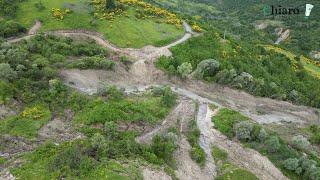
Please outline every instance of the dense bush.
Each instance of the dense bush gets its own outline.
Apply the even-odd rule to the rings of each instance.
[[[8,21],[4,20],[5,21],[0,21],[0,37],[8,38],[9,37],[16,36],[22,33],[26,32],[26,28],[22,26],[22,25],[17,22],[9,20]]]
[[[177,71],[181,76],[182,78],[186,78],[192,71],[192,67],[190,63],[182,63],[179,67],[178,65]]]
[[[3,80],[12,80],[16,78],[18,74],[10,67],[10,64],[6,63],[1,63],[0,66],[0,79]]]
[[[266,147],[269,152],[270,153],[274,153],[278,151],[281,145],[280,144],[279,140],[277,136],[271,136],[266,142]]]
[[[208,77],[212,77],[213,76],[217,73],[219,72],[220,63],[218,61],[211,59],[207,59],[202,61],[198,64],[196,69],[194,73],[194,77],[201,79]]]
[[[265,142],[268,137],[268,135],[264,128],[262,128],[259,133],[259,138],[260,142],[263,142],[261,143]]]
[[[0,0],[0,7],[1,11],[0,14],[4,16],[11,17],[15,17],[17,12],[19,8],[18,3],[22,0]]]
[[[237,129],[236,131],[237,137],[238,139],[243,141],[247,141],[251,140],[252,136],[251,138],[251,133],[253,129],[253,126],[249,123],[241,123]]]
[[[315,125],[311,125],[309,128],[312,134],[311,141],[312,143],[316,144],[320,144],[320,130],[319,126]]]
[[[169,107],[173,106],[175,104],[177,97],[177,95],[173,92],[169,86],[165,86],[167,87],[153,87],[152,92],[153,96],[157,97],[161,97],[161,102],[164,106]]]
[[[295,171],[298,167],[299,165],[299,160],[295,158],[290,158],[284,161],[284,163],[285,168],[287,168],[289,170]]]
[[[71,63],[70,62],[69,67],[73,68],[88,69],[96,69],[111,70],[113,68],[114,64],[114,62],[110,60],[107,60],[104,58],[96,56],[92,57],[90,57],[82,58],[80,61]]]
[[[292,145],[296,148],[301,149],[305,149],[310,143],[306,138],[300,135],[296,136],[294,136],[291,141],[292,141]]]

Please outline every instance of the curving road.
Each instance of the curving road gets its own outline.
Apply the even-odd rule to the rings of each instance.
[[[156,52],[163,51],[179,44],[191,38],[194,33],[188,23],[183,20],[182,22],[185,30],[185,35],[180,39],[168,45],[161,47],[146,46],[142,48],[138,49],[130,48],[120,48],[109,42],[109,41],[105,40],[103,35],[98,33],[85,30],[78,29],[72,30],[58,30],[50,31],[42,33],[38,33],[38,31],[41,27],[41,22],[37,20],[34,26],[30,28],[27,35],[20,37],[8,40],[8,42],[12,43],[22,41],[20,40],[28,39],[37,35],[44,34],[46,35],[49,34],[64,36],[76,36],[78,35],[88,37],[94,39],[98,44],[115,52],[119,52],[126,53],[131,55],[130,51],[131,52],[137,52],[141,51],[145,52],[146,50],[147,49],[153,49],[151,50]]]

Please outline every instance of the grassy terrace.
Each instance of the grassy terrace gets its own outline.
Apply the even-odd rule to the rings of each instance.
[[[166,23],[164,18],[139,19],[135,17],[137,8],[131,6],[126,10],[129,17],[121,16],[116,16],[113,21],[102,20],[98,17],[94,17],[93,13],[96,10],[89,4],[91,0],[84,0],[80,1],[76,0],[57,0],[53,1],[49,0],[43,0],[41,1],[45,8],[42,10],[38,10],[34,4],[40,1],[36,0],[26,0],[20,3],[20,9],[17,15],[16,20],[28,27],[31,27],[34,23],[34,19],[40,19],[42,23],[41,31],[64,29],[73,29],[82,28],[102,33],[108,41],[120,47],[130,47],[139,48],[148,45],[162,46],[174,41],[183,35],[184,32],[183,27],[178,28],[174,25]],[[62,10],[70,9],[71,13],[66,14],[62,21],[52,17],[51,12],[53,8],[58,8]]]

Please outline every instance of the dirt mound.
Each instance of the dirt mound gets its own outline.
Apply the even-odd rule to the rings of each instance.
[[[1,105],[0,108],[0,120],[5,119],[7,117],[14,116],[16,113],[12,110],[6,106],[5,105]]]
[[[40,129],[38,133],[39,138],[44,139],[55,139],[55,142],[62,142],[71,140],[76,139],[84,138],[84,135],[75,131],[73,127],[65,122],[58,119],[55,119],[49,122]]]

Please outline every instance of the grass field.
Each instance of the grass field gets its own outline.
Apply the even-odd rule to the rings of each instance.
[[[222,109],[216,116],[212,117],[212,121],[214,122],[214,127],[220,131],[222,133],[230,138],[232,138],[236,135],[235,134],[233,131],[233,127],[235,124],[240,122],[243,121],[249,120],[249,118],[243,115],[236,111],[228,109]]]
[[[130,99],[126,99],[119,101],[114,102],[114,101],[103,103],[92,108],[88,108],[77,114],[73,122],[76,124],[84,124],[89,125],[97,123],[103,123],[111,121],[122,122],[137,122],[156,123],[160,120],[166,117],[170,110],[171,109],[160,104],[160,98],[144,98],[142,99],[136,99],[138,100]]]
[[[102,33],[108,41],[120,47],[129,47],[139,48],[148,45],[162,46],[175,40],[182,36],[184,32],[182,27],[178,29],[173,25],[166,24],[164,19],[137,19],[135,16],[136,11],[132,8],[129,8],[128,13],[129,17],[120,16],[115,18],[113,22],[96,18],[89,13],[95,11],[89,4],[90,0],[53,0],[55,1],[47,0],[41,0],[45,7],[45,9],[40,11],[35,7],[35,3],[40,1],[38,0],[25,0],[19,4],[21,9],[18,13],[16,20],[28,27],[31,27],[34,23],[35,19],[41,19],[43,27],[42,25],[41,31],[64,29],[71,29],[82,28]],[[59,20],[52,18],[51,13],[52,8],[69,9],[73,12],[65,16],[63,20]]]

